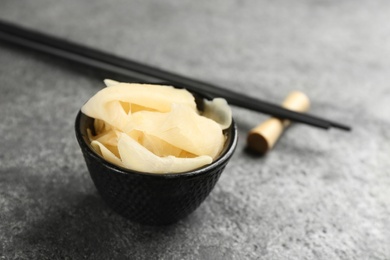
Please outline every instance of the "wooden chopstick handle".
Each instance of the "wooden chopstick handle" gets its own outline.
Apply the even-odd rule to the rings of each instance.
[[[279,138],[283,131],[291,122],[288,120],[281,120],[277,118],[273,117],[265,121],[261,124],[254,128],[248,133],[247,140],[247,147],[256,152],[264,154],[273,147]],[[286,98],[282,104],[283,107],[291,110],[299,112],[303,112],[308,111],[310,104],[309,98],[303,93],[298,91],[294,91],[289,94]]]

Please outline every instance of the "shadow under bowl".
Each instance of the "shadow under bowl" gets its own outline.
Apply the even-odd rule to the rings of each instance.
[[[102,158],[92,147],[88,138],[87,129],[93,130],[93,125],[94,119],[87,116],[79,111],[76,118],[75,127],[76,137],[83,154],[88,170],[97,189],[104,201],[116,212],[128,219],[142,224],[153,225],[165,225],[174,223],[192,213],[206,198],[214,187],[229,160],[233,154],[237,144],[237,128],[234,120],[229,128],[224,131],[227,138],[223,149],[219,157],[209,165],[193,170],[181,173],[176,173],[158,174],[135,171],[118,166],[111,163]]]

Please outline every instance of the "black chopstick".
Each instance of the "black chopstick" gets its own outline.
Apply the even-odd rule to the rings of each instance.
[[[326,129],[333,127],[345,130],[350,130],[350,127],[339,123],[323,119],[312,115],[295,112],[281,107],[268,102],[257,99],[214,85],[185,77],[131,60],[118,57],[111,54],[100,51],[94,49],[37,32],[33,31],[8,23],[0,21],[0,39],[6,42],[14,44],[79,63],[108,73],[121,76],[125,78],[134,78],[134,72],[143,75],[166,81],[176,86],[186,88],[195,92],[206,93],[214,97],[224,97],[230,104],[271,115],[279,118],[286,119]]]

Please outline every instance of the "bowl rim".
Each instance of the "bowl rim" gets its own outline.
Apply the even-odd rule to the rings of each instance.
[[[176,173],[151,173],[132,170],[124,167],[119,166],[110,162],[106,160],[93,149],[90,144],[85,141],[86,136],[83,135],[80,130],[80,125],[82,117],[83,116],[90,118],[86,115],[80,109],[77,114],[75,122],[75,131],[77,140],[81,149],[83,153],[88,153],[88,155],[92,157],[106,167],[113,171],[120,174],[141,177],[147,177],[157,179],[166,179],[189,178],[193,178],[198,176],[205,175],[210,172],[214,169],[219,167],[227,162],[233,154],[237,146],[238,140],[237,126],[233,118],[230,126],[228,131],[230,132],[231,136],[225,150],[217,159],[210,164],[201,167],[196,169],[184,172]]]

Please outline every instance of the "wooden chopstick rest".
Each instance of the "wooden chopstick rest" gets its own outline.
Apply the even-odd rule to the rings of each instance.
[[[265,121],[261,124],[254,128],[248,133],[247,140],[247,144],[248,148],[258,153],[264,154],[273,147],[281,135],[284,129],[290,125],[291,121],[287,120],[281,120],[277,118],[273,117]],[[297,112],[304,112],[308,111],[310,104],[309,98],[303,93],[298,91],[292,91],[286,98],[282,104],[283,107]]]

